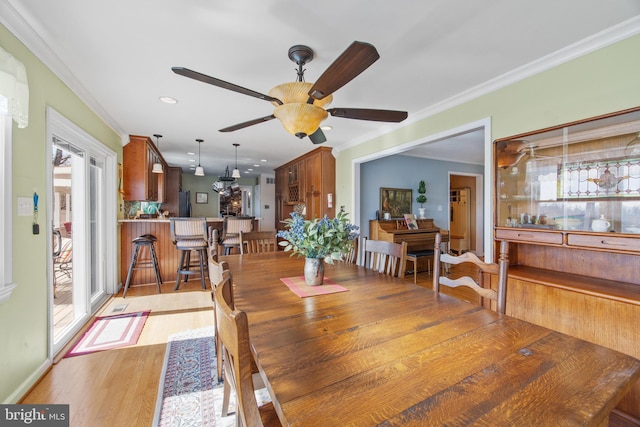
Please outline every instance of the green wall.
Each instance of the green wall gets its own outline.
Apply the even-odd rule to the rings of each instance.
[[[385,149],[415,141],[489,117],[491,118],[491,138],[495,139],[624,109],[640,105],[640,80],[638,72],[640,68],[640,36],[634,36],[508,86],[416,122],[390,133],[338,152],[336,158],[337,206],[344,205],[347,211],[353,212],[353,160],[364,156],[371,155]]]
[[[47,278],[48,254],[46,233],[32,235],[32,218],[17,216],[17,197],[30,197],[35,190],[40,196],[40,211],[39,222],[43,228],[50,222],[45,207],[49,203],[45,172],[50,156],[45,149],[46,128],[45,109],[50,106],[117,153],[120,162],[122,158],[122,147],[120,138],[14,36],[4,26],[0,25],[0,45],[25,65],[29,82],[30,96],[28,128],[20,129],[13,123],[13,154],[12,158],[13,178],[13,210],[13,280],[17,285],[9,300],[0,304],[0,401],[7,403],[17,400],[16,391],[26,389],[37,380],[40,372],[48,366],[48,299]]]
[[[219,218],[219,205],[218,194],[212,190],[212,184],[217,180],[217,176],[212,173],[206,172],[208,175],[201,177],[196,176],[192,173],[182,173],[182,187],[184,191],[190,191],[191,195],[192,217],[208,217]],[[198,204],[195,202],[196,192],[203,192],[208,194],[208,204]],[[242,186],[255,186],[255,178],[239,178],[238,183]]]

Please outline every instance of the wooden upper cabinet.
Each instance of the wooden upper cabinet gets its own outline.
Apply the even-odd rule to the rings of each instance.
[[[145,136],[130,135],[130,142],[123,149],[123,179],[124,201],[155,201],[164,202],[165,180],[165,174],[157,174],[152,172],[153,163],[160,161],[166,173],[167,165],[150,138]]]
[[[165,175],[164,180],[165,184],[164,193],[164,198],[162,206],[163,211],[168,211],[170,216],[178,216],[179,210],[179,193],[182,188],[182,169],[179,167],[167,167],[164,174]]]
[[[331,153],[332,147],[319,147],[314,150],[287,163],[275,169],[276,173],[276,225],[278,229],[282,228],[280,222],[289,217],[295,205],[305,205],[307,218],[319,218],[326,214],[330,217],[335,216],[335,207],[334,202],[335,194],[335,159]]]

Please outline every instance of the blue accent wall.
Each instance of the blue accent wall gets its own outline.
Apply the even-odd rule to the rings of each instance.
[[[484,174],[484,166],[453,162],[419,158],[400,155],[394,155],[361,164],[361,191],[360,198],[361,214],[360,219],[361,235],[369,237],[369,220],[375,219],[376,211],[380,209],[380,187],[412,189],[413,193],[412,213],[417,216],[419,205],[415,200],[418,195],[417,188],[420,180],[424,180],[426,184],[426,193],[427,201],[424,205],[427,218],[433,218],[437,226],[444,229],[448,229],[448,217],[447,212],[449,196],[449,184],[448,179],[449,173]],[[443,211],[437,211],[438,204],[443,206]]]

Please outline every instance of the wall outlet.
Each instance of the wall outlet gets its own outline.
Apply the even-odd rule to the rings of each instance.
[[[438,205],[437,207],[437,211],[441,212],[442,210],[443,212],[443,207],[442,205]]]

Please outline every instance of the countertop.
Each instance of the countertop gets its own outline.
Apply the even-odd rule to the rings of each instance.
[[[171,219],[167,218],[151,218],[147,219],[122,219],[117,221],[121,223],[130,222],[164,222],[169,223]],[[208,222],[221,222],[225,219],[224,218],[214,217],[207,217],[206,220]],[[261,218],[255,218],[255,220],[261,220]]]

